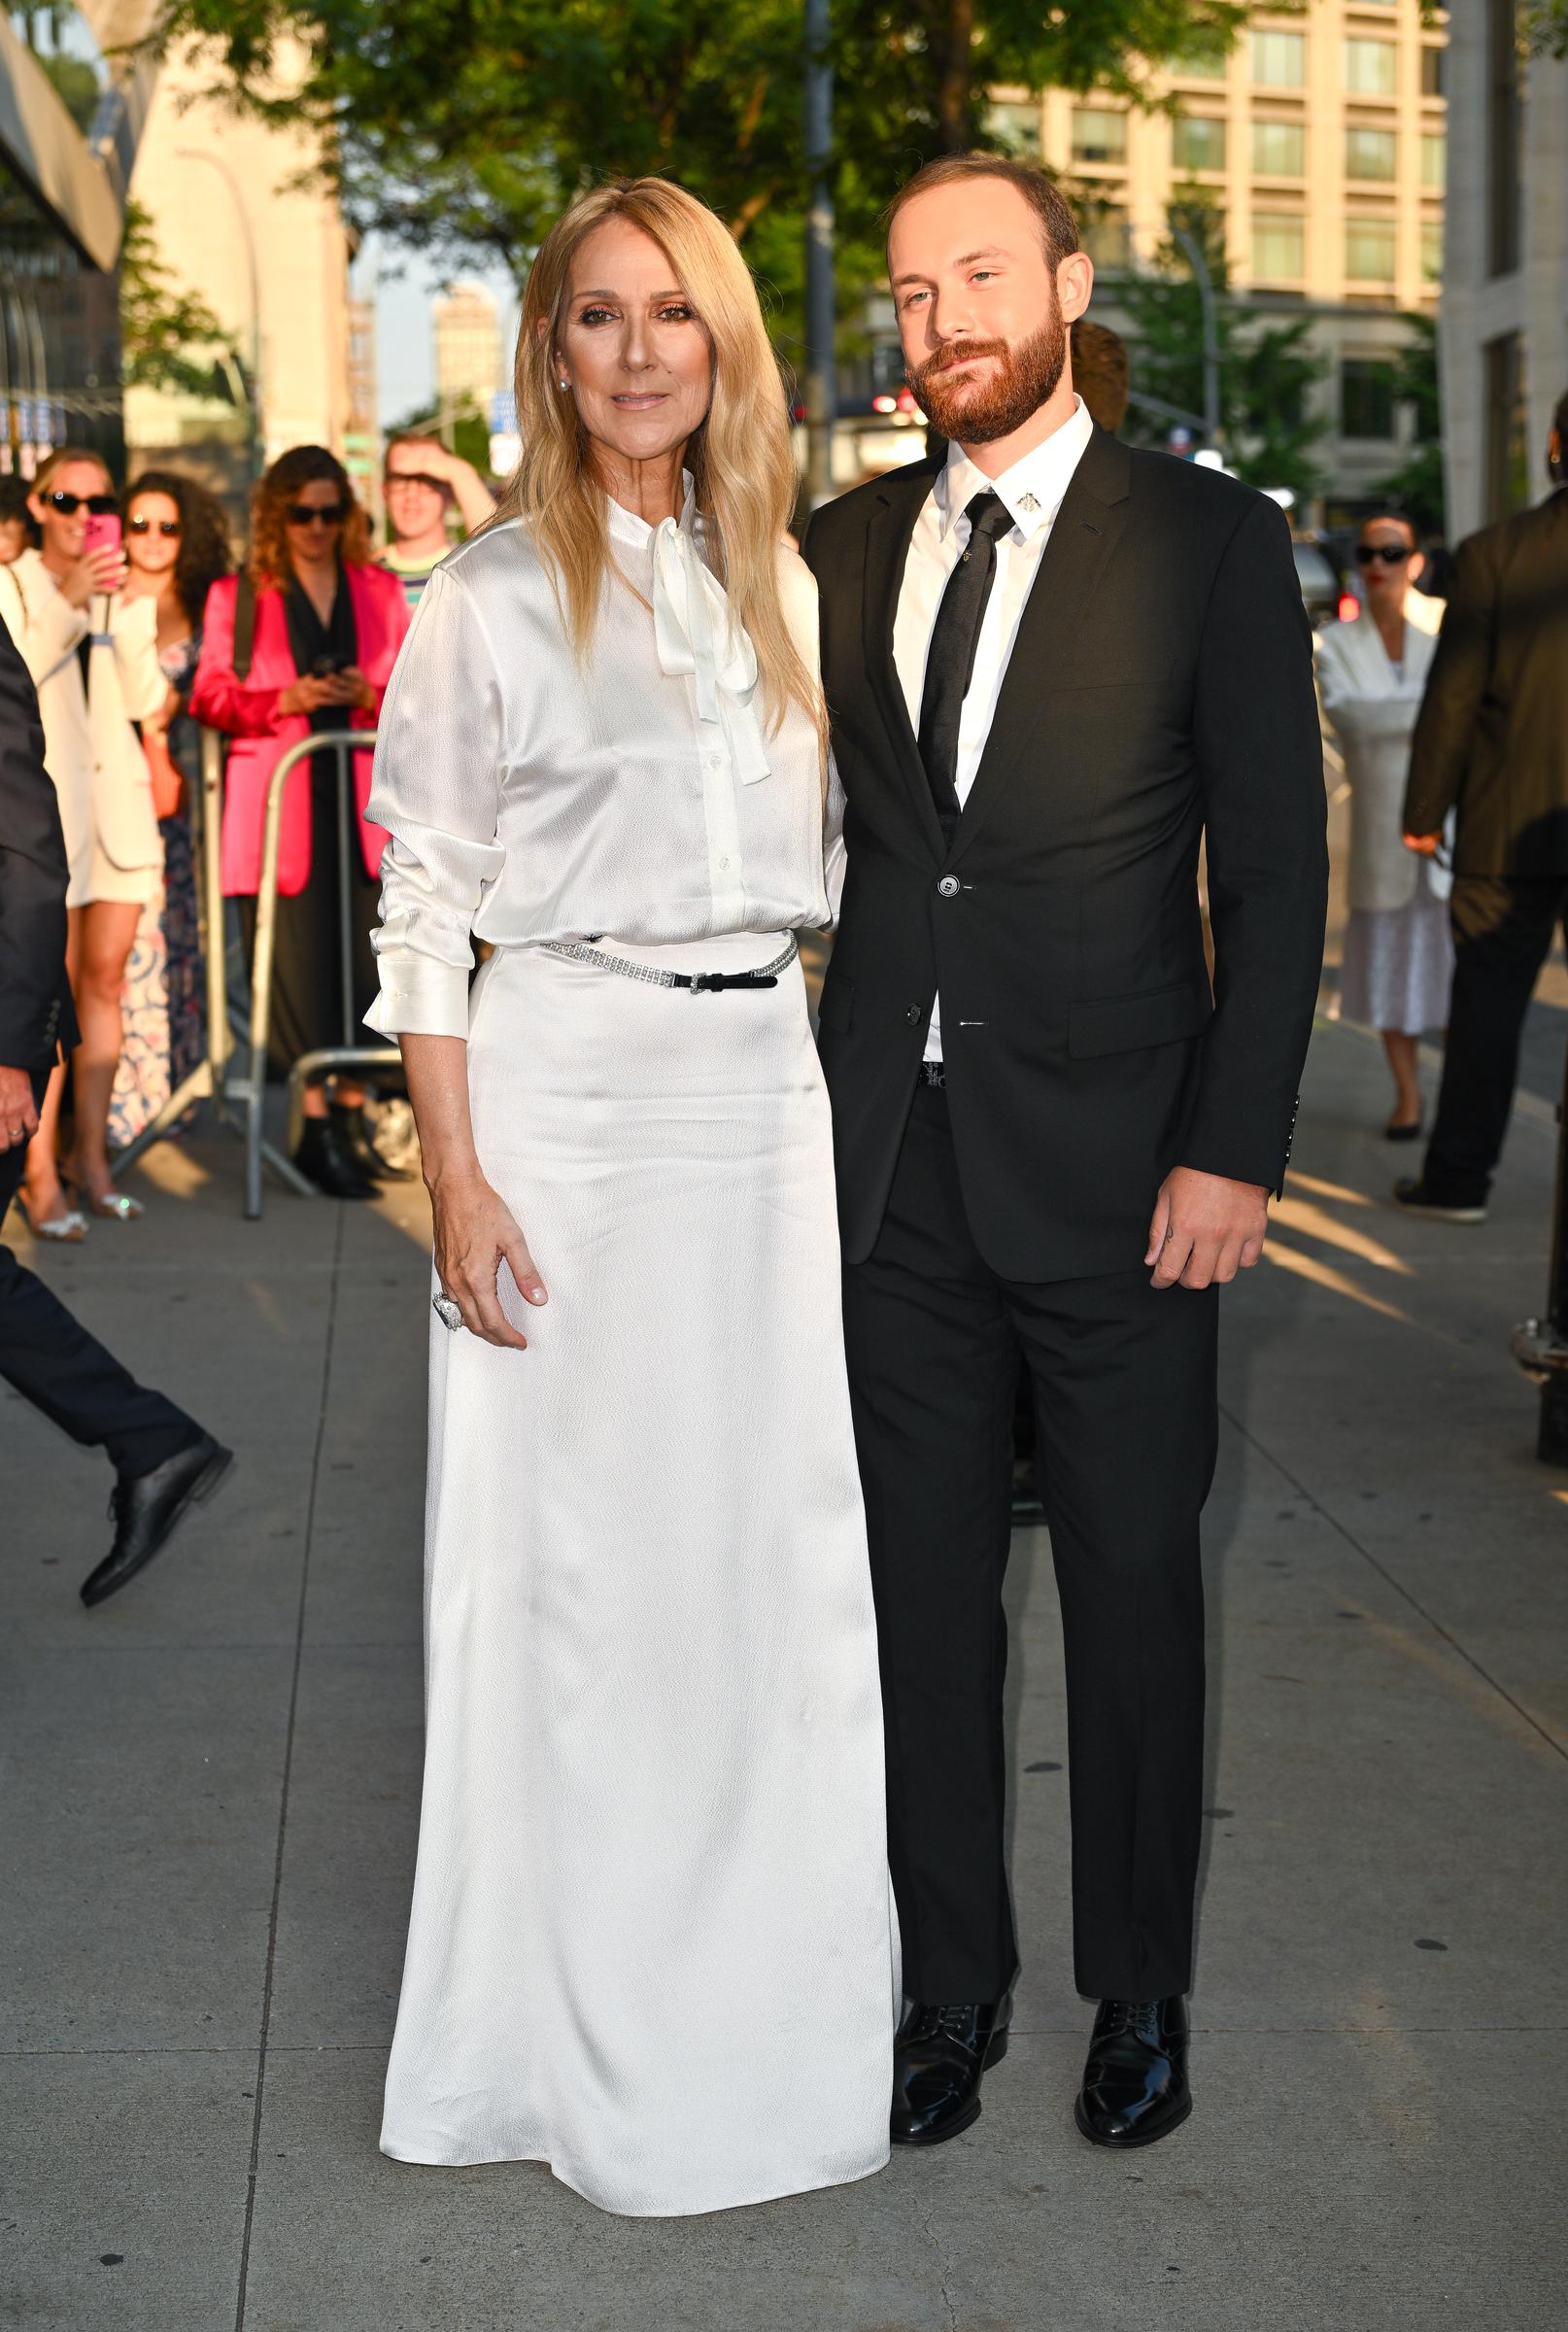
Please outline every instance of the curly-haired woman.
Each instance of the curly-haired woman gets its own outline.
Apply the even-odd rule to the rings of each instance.
[[[372,727],[409,620],[398,581],[372,563],[369,524],[342,465],[326,448],[306,445],[288,450],[271,464],[254,492],[251,559],[244,578],[222,578],[211,591],[190,705],[196,716],[231,736],[222,835],[223,888],[241,899],[248,934],[253,937],[269,781],[285,750],[315,732]],[[284,792],[269,1053],[279,1075],[306,1051],[341,1045],[344,1022],[339,927],[341,889],[336,755],[320,752],[295,770]],[[308,1089],[298,1164],[321,1187],[336,1197],[371,1196],[377,1164],[359,1129],[364,1090],[340,1076],[330,1096],[321,1083]],[[352,912],[356,1021],[367,1010],[377,986],[368,935],[377,915],[377,871],[387,835],[363,816],[370,786],[370,755],[354,754],[358,839],[347,870]],[[236,666],[236,631],[252,635]],[[253,623],[238,622],[248,603]]]
[[[124,539],[128,569],[125,597],[152,599],[156,608],[158,662],[169,686],[164,703],[140,725],[164,848],[163,898],[158,927],[144,927],[132,956],[125,1001],[126,1039],[114,1101],[128,1140],[194,1068],[200,1057],[203,1016],[197,904],[188,817],[188,789],[199,780],[197,729],[187,710],[208,591],[232,566],[226,515],[216,496],[195,480],[173,471],[148,470],[131,487],[125,502]]]

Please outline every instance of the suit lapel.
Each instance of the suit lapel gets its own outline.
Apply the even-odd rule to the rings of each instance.
[[[894,632],[901,587],[913,529],[929,496],[939,464],[927,461],[888,475],[878,490],[866,539],[862,620],[864,651],[869,681],[892,748],[892,758],[937,856],[945,855],[941,831],[894,659]]]
[[[1125,446],[1097,427],[1071,481],[1038,566],[1019,623],[979,767],[959,822],[953,852],[955,860],[967,849],[1024,757],[1051,688],[1070,682],[1096,588],[1125,525],[1129,509],[1131,463]]]

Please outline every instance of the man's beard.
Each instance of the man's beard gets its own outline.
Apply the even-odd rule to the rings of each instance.
[[[909,374],[910,386],[929,420],[943,436],[965,444],[992,443],[1015,432],[1049,398],[1060,381],[1066,360],[1067,338],[1059,308],[1054,308],[1040,331],[1013,347],[1001,339],[950,344]],[[999,360],[990,376],[977,381],[952,379],[953,364],[977,357]]]

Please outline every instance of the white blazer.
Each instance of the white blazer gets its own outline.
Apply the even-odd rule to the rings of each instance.
[[[1317,684],[1322,710],[1341,744],[1351,800],[1348,891],[1352,909],[1381,911],[1403,909],[1416,895],[1418,861],[1403,844],[1401,820],[1412,738],[1444,610],[1443,601],[1408,589],[1404,600],[1405,636],[1402,673],[1396,676],[1374,619],[1365,611],[1346,622],[1331,625],[1315,635]],[[1428,859],[1429,881],[1435,896],[1447,897],[1452,877]]]
[[[162,851],[146,756],[131,722],[151,716],[163,703],[168,685],[157,659],[156,603],[150,596],[130,600],[97,595],[84,610],[68,603],[37,550],[27,549],[10,566],[0,566],[0,613],[35,682],[45,734],[46,764],[58,795],[70,873],[67,905],[78,907],[92,899],[95,852],[124,874],[161,867]],[[91,685],[85,688],[77,650],[90,631]]]

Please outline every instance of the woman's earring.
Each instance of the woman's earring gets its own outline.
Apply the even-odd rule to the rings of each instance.
[[[559,383],[559,387],[562,392],[566,392],[570,385],[567,379],[562,378]]]

